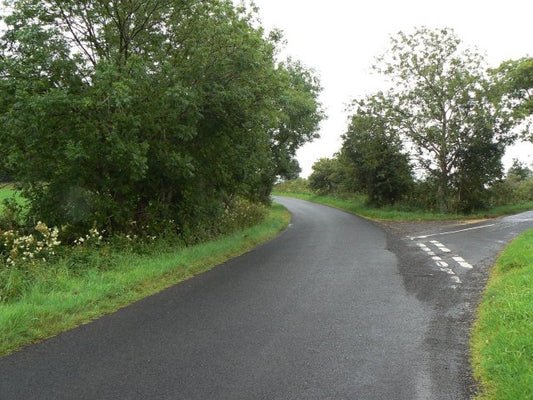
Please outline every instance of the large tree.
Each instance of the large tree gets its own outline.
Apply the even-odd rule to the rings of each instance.
[[[370,204],[380,206],[387,204],[392,204],[401,199],[411,188],[413,181],[409,156],[405,150],[400,136],[397,130],[393,116],[393,103],[382,92],[364,99],[353,102],[355,112],[352,116],[347,132],[343,137],[342,155],[351,165],[354,174],[351,178],[355,180],[354,186],[366,193]]]
[[[94,223],[109,230],[123,229],[132,220],[151,222],[173,218],[183,227],[210,220],[238,195],[254,200],[265,200],[276,175],[287,171],[299,146],[315,137],[322,114],[317,100],[319,86],[313,74],[297,63],[279,64],[276,59],[277,34],[266,37],[251,11],[234,7],[230,0],[201,1],[197,0],[81,0],[25,0],[8,2],[11,12],[4,20],[7,28],[0,42],[0,137],[4,154],[3,162],[22,186],[24,194],[31,200],[31,215],[53,224],[65,224],[85,228]]]
[[[476,181],[480,190],[502,172],[500,167],[482,171],[477,175],[477,161],[497,166],[505,146],[511,138],[509,134],[510,123],[503,109],[491,101],[489,80],[486,75],[486,66],[481,55],[464,47],[451,29],[432,30],[425,28],[420,28],[411,33],[401,32],[391,38],[391,50],[378,59],[375,69],[390,78],[393,87],[394,105],[397,129],[411,143],[419,164],[428,176],[437,182],[436,200],[441,212],[445,212],[458,203],[459,189],[458,184],[465,176]]]

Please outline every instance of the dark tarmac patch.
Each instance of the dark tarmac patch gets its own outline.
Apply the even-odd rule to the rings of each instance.
[[[447,231],[464,224],[458,221],[449,221],[425,222],[392,222],[380,223],[387,233],[388,249],[397,256],[399,272],[402,277],[406,290],[418,299],[431,307],[433,314],[425,339],[425,346],[430,358],[432,384],[442,389],[442,399],[471,399],[476,392],[476,385],[470,365],[469,345],[471,328],[476,316],[476,311],[488,278],[488,271],[494,262],[495,256],[478,263],[471,271],[462,276],[462,283],[454,286],[446,273],[441,271],[423,251],[408,237],[425,233]]]

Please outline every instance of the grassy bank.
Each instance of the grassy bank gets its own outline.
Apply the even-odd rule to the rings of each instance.
[[[405,221],[428,220],[454,220],[488,218],[517,213],[533,209],[533,202],[509,206],[503,206],[468,215],[456,214],[446,214],[427,212],[419,210],[404,210],[393,207],[373,208],[366,205],[364,197],[355,195],[349,197],[328,195],[317,195],[312,193],[302,192],[287,192],[275,191],[273,195],[292,197],[318,203],[341,209],[370,219],[379,220],[392,220]]]
[[[498,400],[533,399],[533,230],[530,230],[515,240],[500,256],[493,270],[478,313],[478,319],[474,325],[472,343],[472,361],[475,376],[482,386],[477,400]]]
[[[207,270],[227,260],[243,253],[278,234],[289,223],[290,214],[281,205],[274,205],[265,221],[258,226],[252,227],[212,242],[186,248],[171,248],[162,245],[160,251],[155,250],[145,254],[128,251],[119,252],[115,251],[107,257],[105,249],[99,249],[98,254],[85,254],[86,257],[102,257],[101,262],[113,264],[103,268],[85,269],[79,274],[74,274],[71,267],[64,263],[72,262],[72,258],[51,265],[45,276],[37,282],[15,301],[0,303],[0,355],[4,355],[28,344],[50,336],[118,309],[133,302]],[[80,263],[84,255],[80,252]]]

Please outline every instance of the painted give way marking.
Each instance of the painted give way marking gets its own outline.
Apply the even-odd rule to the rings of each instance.
[[[451,250],[439,241],[432,240],[427,242],[417,242],[417,246],[423,251],[432,259],[439,270],[449,275],[452,281],[457,284],[461,284],[462,282],[453,267],[457,265],[466,270],[470,270],[474,267],[458,255],[453,255]],[[453,263],[455,265],[449,265]],[[456,288],[455,284],[453,287]]]

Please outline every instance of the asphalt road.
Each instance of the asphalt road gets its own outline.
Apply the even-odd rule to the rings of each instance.
[[[293,214],[292,225],[277,238],[244,255],[199,276],[95,321],[0,359],[0,399],[388,399],[467,399],[472,390],[465,349],[474,301],[478,298],[490,261],[508,239],[533,223],[529,221],[499,221],[491,227],[470,230],[466,239],[459,233],[440,234],[459,229],[448,226],[426,226],[426,230],[398,225],[383,227],[334,209],[293,199],[279,199]],[[460,256],[473,267],[464,271],[452,262]],[[488,231],[495,232],[489,247],[483,239],[472,240],[473,236],[486,237]],[[432,241],[439,242],[433,256],[419,244],[435,247]],[[436,264],[438,253],[453,274]]]

